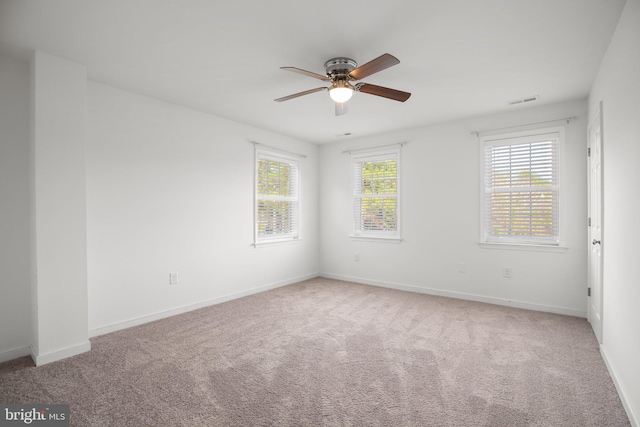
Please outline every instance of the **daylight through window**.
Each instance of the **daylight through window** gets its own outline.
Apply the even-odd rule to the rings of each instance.
[[[542,133],[538,130],[516,136],[501,135],[484,138],[484,155],[483,174],[484,190],[482,211],[484,242],[559,245],[560,238],[559,211],[560,207],[559,192],[559,151],[561,131]]]
[[[297,239],[299,234],[298,230],[299,220],[299,159],[257,149],[256,156],[256,214],[255,235],[256,243],[272,241]]]
[[[354,237],[399,238],[399,150],[393,150],[379,153],[371,153],[352,156],[354,176]]]

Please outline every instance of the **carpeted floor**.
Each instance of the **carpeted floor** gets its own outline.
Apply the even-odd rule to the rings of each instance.
[[[36,368],[28,357],[0,364],[0,403],[70,403],[72,426],[348,426],[630,426],[629,422],[600,354],[590,325],[583,319],[424,295],[318,278],[92,339],[92,352]]]

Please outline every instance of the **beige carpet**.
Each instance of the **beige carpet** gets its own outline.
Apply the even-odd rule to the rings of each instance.
[[[87,426],[413,426],[630,426],[602,359],[594,335],[584,319],[443,298],[318,278],[92,339],[93,351],[36,369],[28,357],[0,365],[0,403],[70,403],[72,425]]]

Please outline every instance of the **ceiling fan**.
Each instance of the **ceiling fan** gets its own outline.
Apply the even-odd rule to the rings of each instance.
[[[362,82],[352,84],[352,82],[361,80],[373,74],[400,63],[398,59],[386,53],[359,67],[355,61],[349,58],[339,57],[328,60],[324,65],[326,76],[294,67],[281,67],[281,69],[301,74],[331,83],[331,87],[319,87],[276,99],[275,102],[280,102],[317,92],[328,90],[330,96],[335,102],[335,116],[347,114],[347,102],[352,96],[355,91],[383,97],[402,102],[406,101],[411,95],[410,93]]]

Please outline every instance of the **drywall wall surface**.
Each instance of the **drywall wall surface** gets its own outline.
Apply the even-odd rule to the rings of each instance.
[[[589,114],[594,118],[602,101],[603,129],[604,223],[603,228],[603,353],[634,425],[640,425],[640,372],[637,367],[640,356],[640,311],[637,306],[640,301],[640,246],[640,222],[638,218],[640,207],[640,107],[638,101],[640,97],[640,0],[628,0],[600,68],[589,98]]]
[[[321,146],[321,272],[327,276],[411,290],[525,307],[586,317],[586,140],[587,106],[585,99],[535,108],[515,108],[513,112],[419,128],[373,137],[343,141]],[[566,197],[564,206],[566,249],[560,252],[521,250],[488,249],[480,246],[480,155],[479,140],[472,132],[550,121],[575,116],[566,127],[566,140],[562,189]],[[401,213],[402,243],[369,242],[350,238],[352,228],[351,163],[350,156],[345,150],[403,143],[401,169]],[[503,277],[503,267],[511,267],[512,278]],[[460,263],[464,264],[464,272],[460,272]],[[355,261],[356,252],[360,261]]]
[[[30,216],[29,141],[29,64],[0,54],[0,134],[0,270],[2,274],[0,278],[0,354],[0,362],[29,354],[30,340],[31,309],[30,298]]]
[[[88,203],[89,325],[91,333],[99,333],[177,312],[314,276],[319,272],[317,231],[318,169],[317,146],[294,140],[218,117],[90,81],[88,93],[87,199]],[[301,240],[294,242],[257,248],[253,246],[254,145],[253,141],[304,155],[301,166]],[[170,285],[170,273],[178,273],[178,284]]]
[[[37,325],[37,333],[32,342],[33,356],[36,364],[42,364],[89,350],[87,319],[87,276],[85,168],[86,108],[86,68],[82,65],[36,50],[31,63],[32,113],[32,138],[34,209],[35,219],[34,228],[35,237],[34,260],[37,273],[31,299]]]

